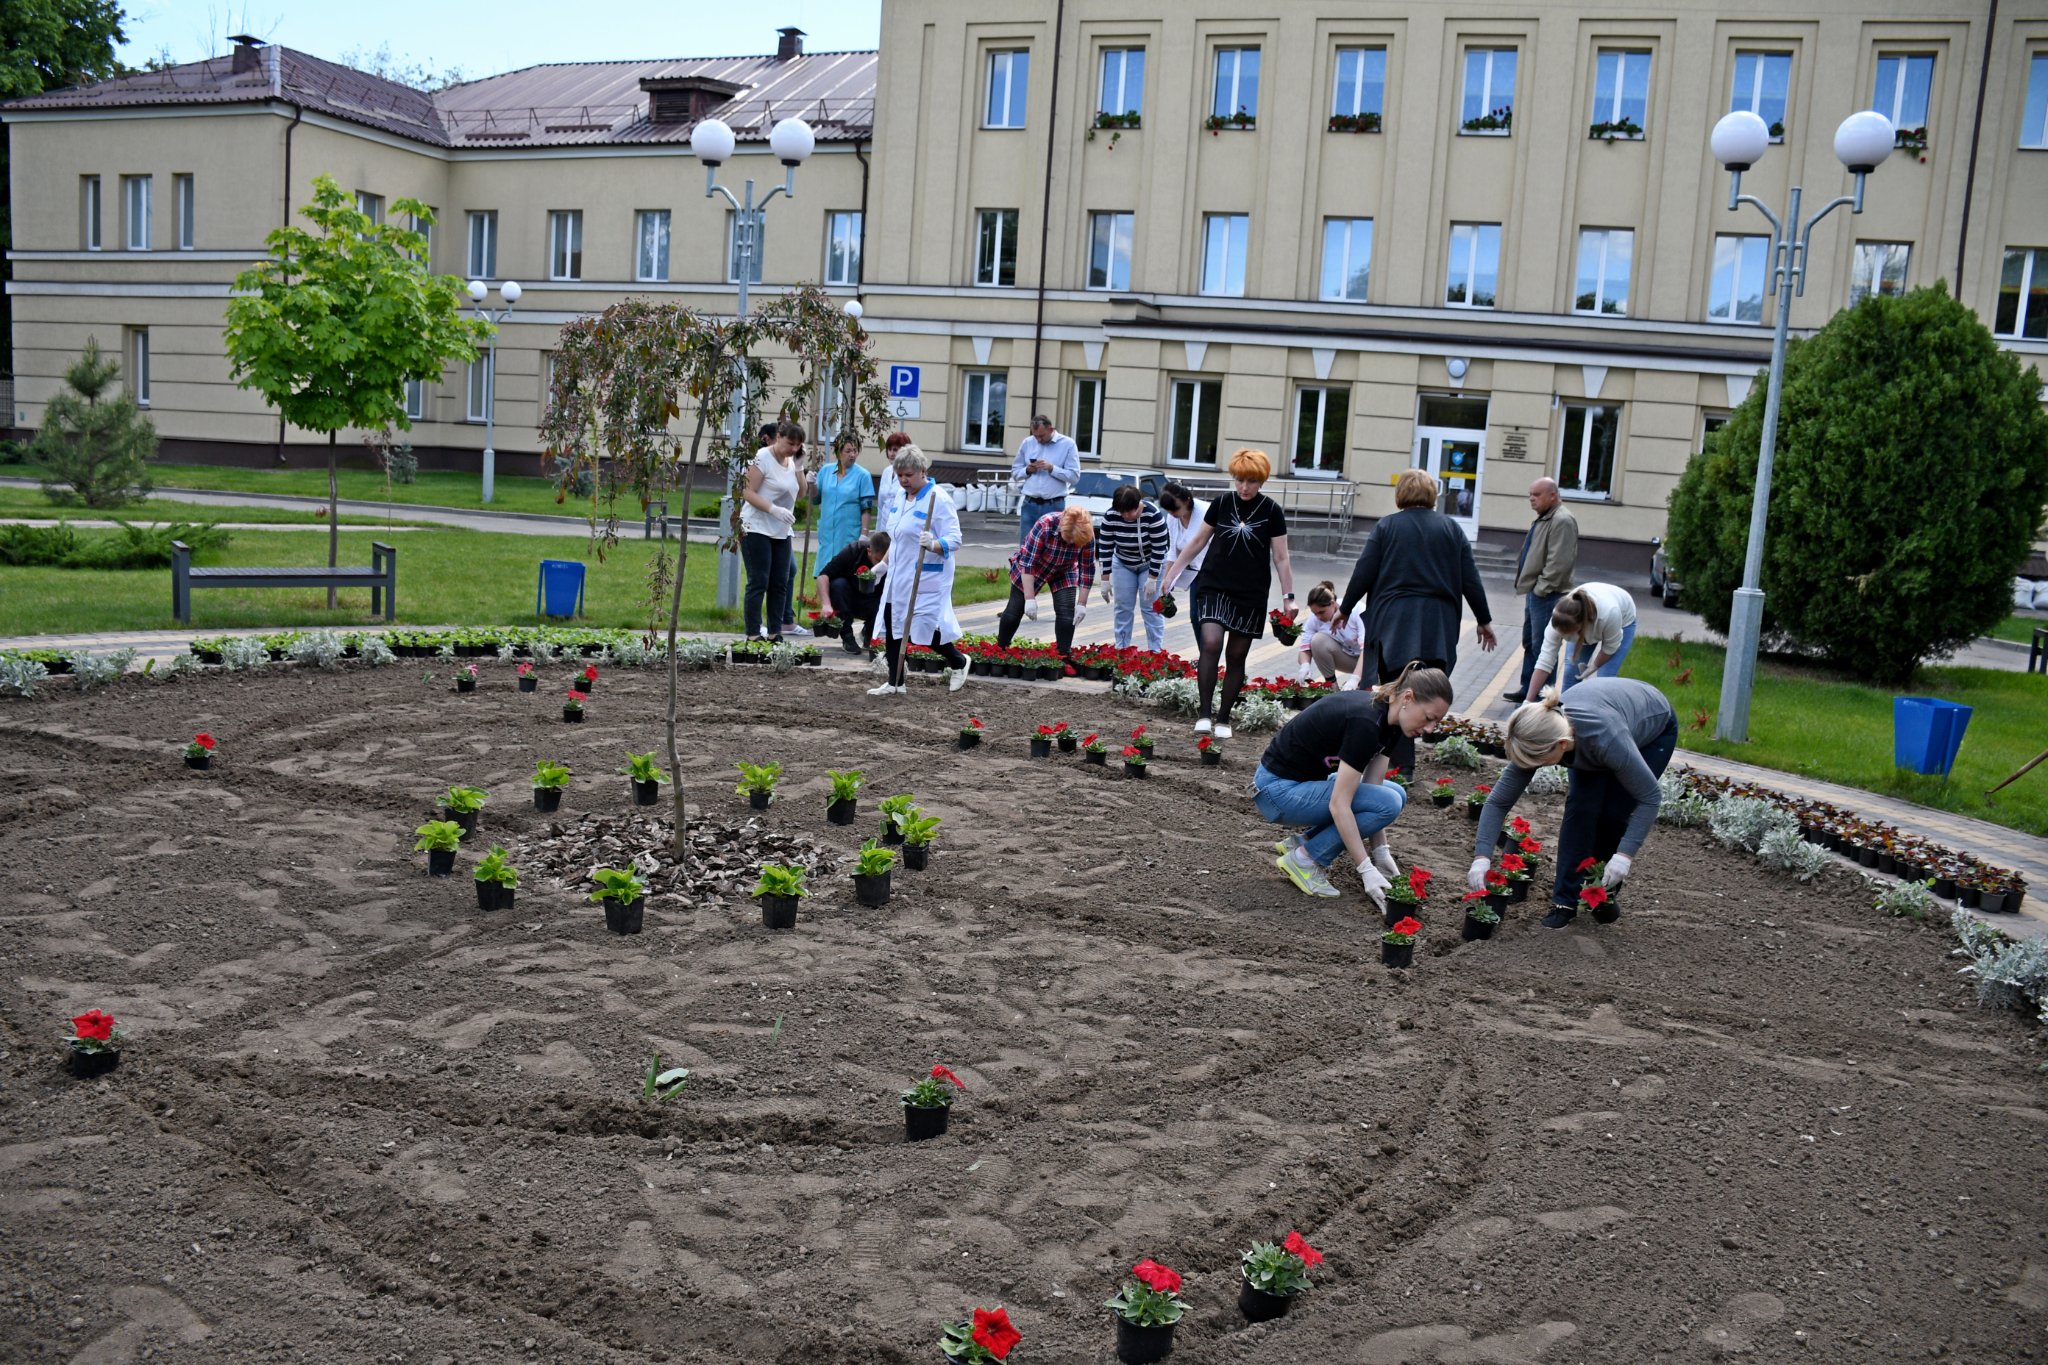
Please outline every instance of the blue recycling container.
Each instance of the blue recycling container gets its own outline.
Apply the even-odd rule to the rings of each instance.
[[[1923,774],[1947,776],[1952,768],[1973,710],[1970,706],[1924,697],[1894,697],[1895,738],[1895,765]]]
[[[565,618],[581,615],[587,565],[578,561],[550,560],[540,561],[535,614],[557,618]]]

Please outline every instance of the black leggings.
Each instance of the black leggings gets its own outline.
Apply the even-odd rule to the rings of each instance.
[[[1198,628],[1198,667],[1199,717],[1211,718],[1211,699],[1215,688],[1219,655],[1225,664],[1220,710],[1215,717],[1227,725],[1246,678],[1246,662],[1253,636],[1227,630],[1218,621],[1203,621]]]
[[[892,685],[904,685],[907,675],[903,665],[904,638],[896,632],[893,622],[893,603],[883,606],[883,629],[885,633],[888,674],[888,682]],[[935,630],[929,645],[941,658],[950,670],[967,666],[968,659],[955,643],[942,643]]]

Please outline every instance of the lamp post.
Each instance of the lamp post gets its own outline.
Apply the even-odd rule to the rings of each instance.
[[[1771,225],[1769,291],[1776,295],[1777,306],[1757,474],[1754,488],[1742,586],[1734,593],[1717,728],[1718,739],[1746,741],[1764,601],[1760,580],[1792,295],[1803,294],[1807,255],[1813,228],[1834,209],[1847,205],[1856,214],[1863,212],[1865,179],[1895,148],[1895,130],[1888,119],[1872,110],[1851,114],[1838,128],[1834,142],[1836,156],[1855,177],[1853,194],[1834,198],[1809,220],[1800,221],[1802,188],[1793,186],[1782,221],[1762,200],[1740,191],[1741,175],[1763,157],[1771,141],[1768,127],[1755,112],[1737,111],[1724,116],[1714,127],[1710,140],[1714,156],[1731,174],[1728,209],[1732,212],[1745,202],[1756,207]]]
[[[495,469],[494,437],[496,328],[510,316],[523,291],[515,280],[503,280],[498,287],[505,306],[494,313],[483,306],[489,290],[482,280],[471,280],[467,287],[477,315],[492,324],[494,330],[488,344],[485,381],[486,438],[482,456],[482,502],[487,505],[493,501]]]
[[[736,316],[743,318],[748,313],[751,276],[757,256],[765,206],[778,194],[794,199],[794,173],[816,146],[813,130],[800,118],[786,118],[775,124],[769,135],[769,148],[785,168],[785,180],[756,202],[754,179],[745,179],[741,197],[717,182],[717,169],[734,155],[737,140],[730,126],[718,119],[702,119],[691,132],[690,149],[705,166],[705,198],[722,195],[735,211],[734,236],[737,293]],[[719,608],[732,608],[739,602],[739,571],[735,555],[719,554],[715,602]],[[727,443],[735,450],[744,448],[748,410],[743,356],[740,360],[742,387],[730,421]],[[720,526],[731,525],[731,492],[720,500]],[[782,604],[774,604],[774,611],[781,612]]]

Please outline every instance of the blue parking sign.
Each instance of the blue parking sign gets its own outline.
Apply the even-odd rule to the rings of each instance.
[[[914,399],[920,397],[921,367],[911,365],[890,365],[888,378],[889,394],[892,399]]]

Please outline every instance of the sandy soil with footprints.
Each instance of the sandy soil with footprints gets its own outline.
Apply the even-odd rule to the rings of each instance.
[[[2021,1022],[1977,1010],[1935,930],[1878,917],[1847,876],[1805,887],[1766,877],[1690,832],[1655,833],[1617,925],[1547,932],[1519,909],[1492,943],[1460,944],[1452,906],[1436,905],[1413,972],[1385,971],[1359,901],[1308,902],[1281,879],[1242,791],[1262,741],[1238,740],[1222,771],[1197,768],[1185,727],[1107,698],[980,681],[957,697],[921,678],[908,699],[878,707],[851,673],[692,677],[686,780],[711,823],[741,825],[731,763],[780,759],[790,771],[769,824],[845,855],[873,825],[874,799],[907,788],[947,821],[929,873],[903,873],[887,910],[858,911],[844,870],[824,879],[793,934],[769,935],[751,901],[654,899],[642,937],[614,938],[578,890],[529,879],[511,913],[479,913],[467,875],[430,881],[409,833],[450,782],[488,788],[482,837],[532,850],[555,822],[626,809],[623,753],[657,744],[657,679],[608,674],[580,728],[496,671],[469,697],[409,666],[371,673],[221,677],[0,705],[0,1360],[42,1362],[933,1362],[939,1326],[977,1304],[1010,1306],[1029,1362],[1108,1362],[1114,1336],[1102,1302],[1142,1255],[1183,1270],[1190,1304],[1175,1362],[1578,1363],[2048,1359],[2048,1078]],[[1247,1329],[1234,1310],[1237,1251],[1297,1227],[1329,1255],[1319,1287],[1286,1320]],[[1150,782],[1024,754],[1028,727],[1055,719],[1116,732],[1150,719],[1164,742]],[[970,1086],[945,1139],[906,1146],[895,1092],[938,1060]],[[132,1031],[120,1071],[86,1084],[62,1071],[63,1022],[99,1005]],[[1454,878],[1472,826],[1419,802],[1395,828],[1398,855]],[[873,785],[853,831],[824,822],[825,768],[862,767]],[[681,1099],[655,1108],[636,1095],[653,1050],[696,1072]],[[540,756],[577,771],[560,817],[531,810],[527,779]],[[222,740],[214,773],[186,772],[177,746],[203,728]],[[952,731],[972,709],[995,736],[981,752],[958,753]],[[1559,803],[1524,804],[1547,838]]]

